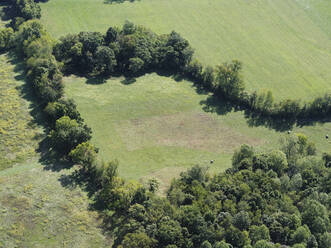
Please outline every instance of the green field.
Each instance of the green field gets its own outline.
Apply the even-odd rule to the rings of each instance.
[[[210,160],[216,160],[211,167],[212,172],[220,171],[230,166],[230,159],[235,148],[244,143],[254,145],[258,149],[273,148],[278,147],[280,136],[285,135],[263,127],[249,127],[242,113],[238,112],[221,115],[205,112],[205,101],[209,95],[197,94],[191,82],[183,81],[178,82],[168,77],[159,76],[155,74],[148,74],[129,84],[122,78],[112,79],[103,84],[95,84],[90,80],[86,84],[86,79],[75,77],[65,78],[66,95],[74,99],[78,103],[78,108],[86,122],[93,130],[93,143],[100,148],[101,157],[106,161],[118,159],[120,163],[120,174],[126,178],[133,179],[140,179],[148,177],[156,177],[166,184],[183,169],[196,164],[209,165]],[[325,133],[331,133],[331,123],[302,128],[295,128],[294,131],[304,133],[315,142],[320,151],[327,151],[331,149],[331,143],[324,138]]]
[[[74,248],[97,248],[110,247],[111,241],[106,239],[102,234],[102,230],[97,226],[100,224],[97,213],[88,210],[89,201],[86,193],[78,188],[66,188],[61,185],[60,179],[62,179],[72,171],[67,170],[60,172],[45,171],[44,166],[33,160],[29,160],[20,165],[1,171],[0,172],[0,248],[7,248],[21,247],[32,248],[40,248],[49,247],[56,248],[61,247]]]
[[[109,26],[122,26],[126,19],[143,25],[158,33],[168,33],[172,30],[176,30],[189,40],[196,51],[196,56],[205,64],[219,64],[234,59],[240,59],[244,64],[244,76],[248,89],[269,89],[273,91],[276,99],[291,98],[310,99],[318,95],[331,91],[331,0],[279,0],[275,1],[265,0],[166,0],[143,0],[132,3],[128,1],[121,4],[104,4],[104,0],[55,0],[42,4],[42,21],[46,26],[49,32],[56,37],[69,33],[77,33],[81,31],[98,31],[105,32]]]

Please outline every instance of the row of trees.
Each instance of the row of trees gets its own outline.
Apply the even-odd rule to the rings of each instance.
[[[240,108],[248,110],[256,114],[277,119],[292,119],[296,120],[311,119],[317,119],[330,118],[331,114],[331,94],[325,94],[324,96],[316,98],[310,102],[303,103],[299,100],[295,100],[287,99],[280,102],[275,102],[271,91],[257,93],[259,92],[248,93],[245,89],[245,85],[241,75],[242,63],[235,60],[230,63],[226,63],[213,68],[209,66],[205,67],[200,63],[198,61],[194,60],[185,67],[183,73],[203,87],[207,90],[212,92],[217,96],[229,100]]]

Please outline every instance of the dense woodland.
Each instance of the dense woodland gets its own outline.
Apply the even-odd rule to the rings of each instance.
[[[104,227],[113,233],[116,247],[155,247],[250,248],[294,247],[299,248],[331,248],[331,154],[317,155],[315,146],[303,134],[289,134],[281,140],[282,146],[277,150],[259,152],[244,144],[233,155],[231,168],[217,175],[210,175],[207,168],[196,166],[180,175],[178,179],[173,180],[166,197],[158,197],[158,182],[152,179],[145,185],[134,182],[128,182],[119,177],[117,172],[118,162],[101,163],[97,157],[98,150],[89,142],[92,134],[91,129],[85,125],[73,101],[65,98],[62,80],[63,73],[105,77],[123,75],[131,77],[138,76],[150,71],[163,71],[188,77],[200,86],[221,98],[226,98],[234,104],[251,110],[255,113],[281,119],[326,118],[331,116],[331,95],[326,95],[308,103],[290,100],[275,103],[271,93],[247,93],[240,72],[242,65],[238,60],[212,68],[192,59],[194,53],[188,42],[175,32],[165,35],[158,35],[147,29],[129,22],[125,23],[122,29],[110,27],[106,33],[88,32],[67,35],[58,41],[53,40],[37,19],[40,18],[40,7],[32,0],[12,0],[13,19],[10,26],[0,30],[0,51],[7,51],[12,49],[25,60],[27,81],[34,90],[48,120],[50,151],[58,157],[80,165],[79,172],[94,189],[92,199],[104,218]]]

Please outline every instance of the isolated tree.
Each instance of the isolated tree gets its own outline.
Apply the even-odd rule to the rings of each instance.
[[[148,180],[148,188],[150,192],[154,193],[158,191],[160,183],[156,178],[151,178],[153,179]]]

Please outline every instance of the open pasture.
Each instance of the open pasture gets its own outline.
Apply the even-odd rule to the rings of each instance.
[[[73,76],[65,78],[65,86],[66,96],[72,98],[76,101],[78,108],[86,122],[92,128],[93,134],[92,143],[99,147],[101,156],[105,161],[118,159],[120,164],[119,170],[122,177],[133,179],[138,179],[152,177],[156,177],[165,182],[180,172],[180,168],[184,169],[196,164],[209,165],[212,172],[221,171],[229,167],[233,151],[243,143],[249,144],[261,149],[265,147],[275,148],[279,146],[280,135],[287,135],[264,127],[249,127],[242,112],[233,112],[221,115],[204,111],[211,107],[208,103],[209,96],[204,94],[198,94],[192,83],[184,80],[178,82],[171,78],[157,75],[153,73],[138,78],[133,82],[129,82],[123,78],[113,78],[100,85],[92,80]],[[318,125],[301,128],[294,128],[294,132],[300,132],[306,134],[317,146],[320,151],[327,151],[331,149],[331,143],[324,138],[326,133],[331,133],[331,124]],[[210,160],[214,160],[214,164],[210,164]]]
[[[81,31],[98,31],[105,32],[109,26],[121,26],[127,20],[143,25],[158,33],[168,33],[174,29],[188,39],[195,51],[196,56],[202,63],[214,65],[235,59],[241,60],[244,64],[244,76],[246,84],[249,90],[271,89],[277,99],[289,98],[296,99],[310,99],[318,95],[331,91],[331,27],[331,2],[327,0],[279,0],[275,1],[265,0],[236,0],[232,1],[224,0],[144,0],[132,2],[128,1],[123,3],[105,4],[103,0],[55,0],[42,4],[42,21],[46,26],[48,31],[56,38],[69,33],[77,33]]]

